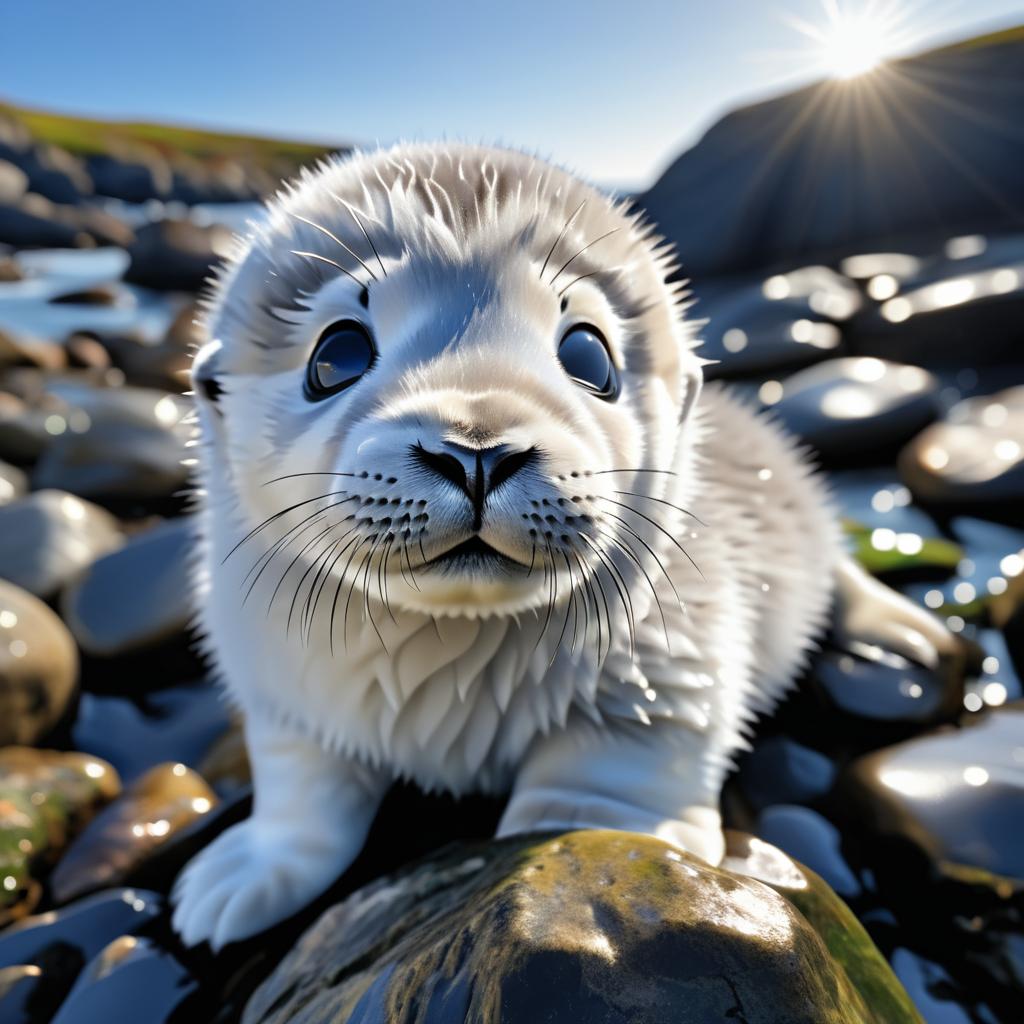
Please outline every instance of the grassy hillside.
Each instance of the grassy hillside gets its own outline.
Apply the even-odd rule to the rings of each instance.
[[[266,167],[277,167],[283,164],[299,165],[347,146],[285,140],[144,122],[108,121],[44,112],[0,103],[0,115],[7,114],[22,122],[37,141],[52,143],[78,155],[85,156],[141,146],[156,151],[168,159],[181,154],[203,161],[229,158]]]

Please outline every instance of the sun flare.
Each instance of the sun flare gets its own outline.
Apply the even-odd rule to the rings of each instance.
[[[832,78],[849,79],[868,72],[877,67],[888,55],[886,44],[886,26],[880,21],[867,16],[843,16],[839,20],[831,24],[821,40],[821,59],[825,69]]]
[[[812,23],[801,18],[786,19],[810,42],[809,55],[819,73],[834,79],[847,80],[869,73],[905,48],[907,11],[893,4],[869,0],[843,3],[839,0],[822,0],[821,7],[824,17]]]

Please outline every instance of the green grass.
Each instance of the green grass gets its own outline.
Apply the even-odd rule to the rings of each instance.
[[[122,151],[126,148],[144,147],[172,160],[178,155],[205,163],[227,158],[277,171],[297,168],[319,157],[346,147],[341,144],[296,141],[153,123],[128,121],[108,121],[37,111],[0,102],[0,115],[7,114],[22,122],[36,140],[53,144],[82,156]]]

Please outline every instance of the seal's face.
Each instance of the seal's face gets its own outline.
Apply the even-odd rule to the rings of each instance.
[[[240,512],[239,541],[251,530],[248,581],[290,595],[331,582],[325,600],[372,594],[391,609],[442,615],[492,615],[550,608],[601,571],[629,576],[647,557],[658,500],[685,415],[697,392],[699,372],[664,277],[669,269],[640,226],[609,200],[559,171],[516,153],[459,149],[455,154],[422,147],[395,159],[380,153],[324,168],[273,207],[267,224],[249,239],[216,295],[210,320],[213,341],[197,360],[195,375],[205,433],[218,455],[207,485],[228,486]]]

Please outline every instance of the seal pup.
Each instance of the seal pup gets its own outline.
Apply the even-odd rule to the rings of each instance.
[[[788,437],[720,387],[702,387],[701,361],[672,251],[636,213],[558,168],[516,151],[442,144],[405,146],[328,161],[284,190],[244,238],[214,285],[193,376],[200,424],[197,623],[228,696],[243,714],[254,783],[254,811],[193,858],[176,883],[174,924],[186,942],[222,946],[282,920],[322,892],[356,858],[385,790],[399,777],[451,793],[511,791],[499,834],[594,827],[648,832],[716,864],[724,853],[718,807],[720,785],[753,717],[769,708],[792,680],[828,616],[843,543],[825,488]]]

